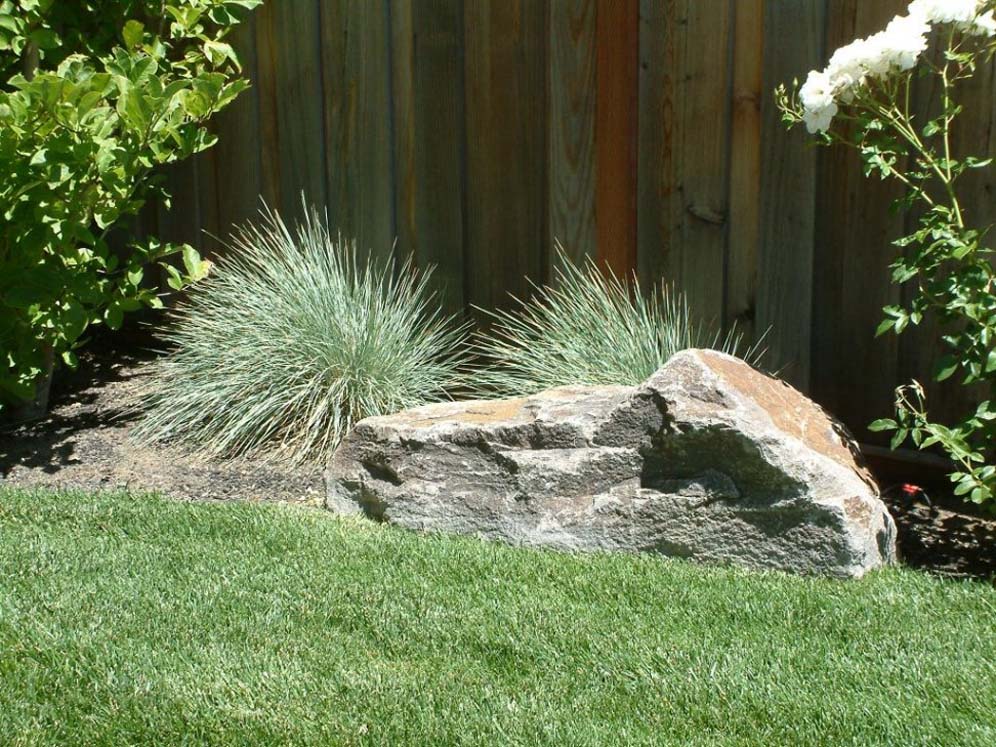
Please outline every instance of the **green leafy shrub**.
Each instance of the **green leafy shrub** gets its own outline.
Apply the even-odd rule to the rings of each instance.
[[[996,276],[986,239],[990,226],[972,226],[960,198],[960,178],[969,170],[990,167],[988,154],[954,153],[951,133],[965,106],[957,100],[958,85],[975,74],[978,64],[988,64],[996,50],[996,22],[990,1],[979,0],[913,0],[907,14],[895,18],[883,32],[836,50],[826,69],[812,72],[798,91],[778,90],[778,99],[788,126],[804,123],[823,145],[841,144],[856,149],[864,162],[866,175],[895,180],[905,186],[905,195],[897,202],[900,209],[920,209],[918,230],[894,243],[902,252],[892,265],[892,280],[908,288],[906,304],[887,307],[878,334],[902,333],[931,315],[942,324],[939,345],[946,349],[933,374],[938,382],[958,375],[964,385],[984,384],[990,393],[996,388]],[[996,465],[992,465],[996,434],[996,404],[985,399],[953,425],[938,424],[928,415],[924,387],[917,382],[896,389],[895,418],[880,419],[870,429],[893,432],[893,449],[908,440],[921,450],[939,445],[960,467],[950,474],[957,493],[979,503],[992,502],[996,488]],[[940,96],[940,110],[929,118],[918,118],[910,106],[911,88],[916,75],[934,76]],[[933,42],[941,46],[937,62],[925,54]]]
[[[603,272],[589,260],[583,267],[573,264],[561,253],[554,287],[537,287],[530,301],[519,300],[511,311],[484,311],[493,323],[491,331],[479,337],[475,349],[491,365],[478,377],[476,390],[485,395],[514,396],[569,384],[640,384],[678,352],[690,348],[716,348],[757,363],[762,351],[757,346],[748,348],[734,328],[727,334],[695,320],[684,296],[662,284],[646,294],[635,279],[631,285]]]
[[[33,398],[37,379],[53,356],[72,366],[86,330],[97,323],[119,328],[125,313],[144,307],[161,307],[157,275],[147,269],[161,263],[172,288],[178,289],[205,276],[208,266],[191,247],[163,243],[153,238],[115,249],[108,245],[108,233],[126,217],[135,215],[151,196],[166,198],[154,170],[210,147],[215,139],[206,128],[207,121],[246,88],[235,53],[223,39],[242,13],[260,4],[257,0],[0,0],[0,232],[0,407]]]
[[[192,289],[188,301],[175,312],[175,324],[166,335],[175,350],[159,362],[151,377],[145,412],[134,433],[142,441],[175,441],[219,457],[276,456],[299,462],[323,462],[356,420],[448,398],[451,392],[465,387],[464,328],[444,317],[429,290],[429,276],[406,263],[359,261],[354,247],[331,235],[323,218],[313,210],[293,234],[275,212],[264,210],[262,223],[237,230],[229,251],[206,281]]]

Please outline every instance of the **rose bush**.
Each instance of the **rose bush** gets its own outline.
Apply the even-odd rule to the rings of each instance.
[[[996,52],[996,23],[991,0],[913,0],[904,15],[896,17],[883,31],[834,51],[825,69],[811,71],[802,86],[789,91],[781,86],[776,94],[787,125],[803,124],[823,145],[842,144],[859,150],[867,174],[900,181],[906,188],[899,206],[922,208],[917,231],[894,242],[903,252],[892,265],[893,281],[911,287],[906,304],[887,307],[878,334],[901,333],[933,314],[941,323],[944,332],[940,342],[947,349],[933,375],[939,382],[958,374],[965,385],[984,383],[991,393],[996,386],[996,274],[991,263],[992,251],[985,242],[989,226],[971,226],[959,196],[959,178],[969,170],[988,167],[992,161],[984,155],[953,152],[951,133],[964,107],[958,101],[959,83],[974,75],[978,64]],[[941,446],[959,467],[951,475],[956,491],[979,503],[992,502],[996,485],[996,466],[992,465],[996,434],[996,403],[986,399],[954,425],[934,422],[928,415],[923,385],[915,381],[896,390],[896,416],[874,422],[871,429],[893,431],[893,449],[908,440],[920,449]],[[911,108],[911,88],[916,75],[936,75],[941,93],[940,112],[921,122]],[[939,45],[938,57],[926,54],[932,43]]]

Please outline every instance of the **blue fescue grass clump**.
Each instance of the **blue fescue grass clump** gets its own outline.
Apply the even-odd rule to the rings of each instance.
[[[330,233],[326,218],[313,209],[293,232],[276,212],[263,208],[261,222],[238,229],[211,277],[193,290],[164,335],[172,351],[153,368],[142,417],[134,432],[139,441],[174,441],[215,457],[264,456],[319,463],[326,459],[351,426],[360,419],[448,398],[451,392],[464,386],[465,328],[443,315],[429,288],[429,275],[405,263],[359,259],[355,246]]]
[[[663,283],[646,292],[634,277],[630,284],[588,260],[582,265],[573,264],[560,250],[554,285],[537,287],[529,300],[517,299],[514,309],[484,312],[493,328],[475,342],[476,352],[489,363],[486,373],[478,378],[478,390],[500,396],[513,396],[571,384],[609,385],[613,384],[636,385],[650,377],[676,353],[689,348],[711,348],[735,355],[757,365],[764,352],[759,343],[750,347],[735,328],[724,335],[718,328],[696,319],[685,297]]]

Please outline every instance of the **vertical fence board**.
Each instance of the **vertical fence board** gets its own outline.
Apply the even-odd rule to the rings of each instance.
[[[662,279],[675,280],[680,269],[680,258],[676,225],[680,227],[682,211],[678,178],[682,154],[679,144],[680,132],[678,122],[681,103],[677,93],[681,72],[678,67],[683,36],[683,26],[677,0],[641,0],[639,40],[639,95],[637,219],[637,261],[639,278],[647,286]]]
[[[782,375],[796,386],[806,390],[810,382],[810,362],[816,175],[816,158],[801,132],[786,133],[772,97],[769,93],[762,98],[762,187],[757,324],[758,329],[772,328],[767,340],[770,365],[782,368]],[[770,92],[781,82],[790,82],[820,64],[823,46],[824,0],[799,0],[791,3],[766,2],[764,12],[764,35],[763,91]]]
[[[418,142],[415,124],[415,102],[416,92],[415,69],[416,35],[412,0],[390,0],[390,39],[393,152],[394,166],[394,214],[399,256],[416,261],[418,252],[418,237],[416,199],[416,162]]]
[[[636,264],[637,222],[637,177],[635,157],[636,134],[638,130],[638,86],[639,0],[602,0],[597,7],[596,27],[597,86],[596,109],[596,213],[597,251],[600,261],[618,276],[623,277],[631,273]]]
[[[382,0],[321,0],[321,56],[326,147],[325,165],[330,220],[349,239],[356,239],[359,248],[384,257],[391,252],[395,236],[391,133],[391,83],[388,4]]]
[[[394,83],[396,203],[399,249],[423,267],[434,266],[434,282],[446,311],[454,313],[464,310],[464,233],[463,220],[464,188],[463,146],[464,142],[463,73],[463,0],[401,0],[392,7]]]
[[[219,185],[217,181],[217,172],[219,165],[219,154],[216,147],[198,155],[194,162],[198,187],[197,193],[200,230],[198,245],[203,253],[216,254],[220,247],[219,239],[223,239],[221,233],[219,203]]]
[[[721,319],[723,308],[729,163],[729,91],[731,67],[729,53],[733,6],[731,2],[705,3],[689,0],[684,10],[687,36],[682,63],[680,125],[681,132],[682,168],[680,176],[680,193],[682,201],[679,287],[684,291],[694,315],[702,319]]]
[[[323,123],[322,63],[319,45],[319,5],[317,0],[293,0],[293,2],[264,3],[259,16],[260,66],[271,69],[265,84],[263,108],[264,174],[272,180],[273,203],[289,222],[301,214],[301,199],[320,207],[326,203],[325,170],[325,143]]]
[[[894,216],[887,211],[896,189],[864,178],[855,155],[841,148],[813,150],[801,131],[785,132],[770,91],[822,64],[831,48],[882,28],[906,0],[712,0],[285,0],[266,3],[234,37],[255,86],[214,123],[221,140],[215,151],[164,171],[176,204],[172,212],[146,210],[139,230],[204,247],[203,229],[222,233],[256,212],[258,194],[293,218],[302,191],[363,247],[386,253],[397,234],[400,251],[421,266],[437,265],[437,284],[447,311],[506,305],[508,293],[528,295],[526,279],[548,280],[553,239],[560,238],[573,259],[596,254],[621,273],[637,268],[644,283],[665,278],[687,291],[696,313],[757,335],[769,327],[769,364],[844,418],[865,439],[864,424],[889,410],[891,388],[913,376],[926,381],[940,349],[932,321],[898,338],[873,338],[881,307],[899,298],[887,272],[892,239],[913,227],[916,215]],[[961,94],[969,105],[954,135],[958,153],[994,151],[994,69],[989,64]],[[996,219],[992,174],[981,170],[961,182],[973,226]],[[942,419],[970,406],[977,393],[952,384],[931,389],[931,409]],[[917,109],[922,119],[937,103],[928,77],[917,84]]]
[[[169,165],[162,171],[166,189],[171,196],[169,210],[161,203],[158,207],[157,221],[160,239],[167,242],[188,243],[200,249],[202,236],[197,161],[195,157],[185,161]]]
[[[282,208],[280,184],[281,163],[277,147],[280,135],[277,116],[278,98],[278,83],[275,64],[276,46],[282,41],[277,37],[272,4],[264,4],[255,14],[257,78],[255,84],[258,107],[260,182],[261,197],[271,208]]]
[[[888,414],[895,380],[898,349],[896,338],[888,336],[874,338],[882,307],[898,300],[898,290],[891,282],[889,265],[896,251],[890,243],[902,234],[902,217],[890,210],[891,203],[902,194],[901,185],[865,177],[857,154],[845,148],[834,148],[821,155],[821,182],[817,205],[817,263],[813,333],[813,391],[864,440],[871,438],[865,426],[873,418]],[[829,52],[857,37],[877,32],[906,4],[900,0],[869,3],[853,0],[831,4],[827,23]]]
[[[508,305],[507,292],[522,296],[528,292],[527,276],[535,281],[543,280],[543,261],[548,233],[546,227],[546,48],[546,7],[530,0],[476,0],[465,5],[466,71],[467,206],[466,226],[467,290],[469,302],[486,307]]]
[[[253,14],[233,34],[232,42],[239,55],[245,76],[252,82],[252,87],[243,93],[236,102],[219,115],[216,125],[219,141],[215,147],[215,183],[217,194],[217,230],[220,238],[225,239],[231,233],[232,227],[256,216],[262,191],[262,182],[260,153],[259,100],[258,72],[255,40],[257,15]]]
[[[552,0],[550,7],[549,154],[550,218],[548,245],[552,248],[559,240],[568,258],[576,262],[596,254],[596,203],[595,194],[596,172],[595,143],[596,83],[596,17],[602,7],[594,0]]]
[[[758,237],[760,225],[761,153],[762,124],[761,119],[761,100],[770,93],[762,90],[763,40],[763,0],[735,0],[730,163],[729,213],[727,222],[728,240],[727,276],[724,321],[727,326],[734,325],[746,340],[754,340],[759,333],[754,328],[757,298]]]

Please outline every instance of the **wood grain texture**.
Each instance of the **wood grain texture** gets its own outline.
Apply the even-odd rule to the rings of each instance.
[[[399,256],[417,262],[418,236],[416,201],[416,161],[418,145],[415,123],[415,52],[417,43],[414,25],[413,1],[409,0],[391,0],[389,9],[390,19],[390,39],[393,165],[394,171],[394,216]]]
[[[422,267],[434,267],[434,285],[447,312],[455,314],[465,309],[464,218],[465,187],[464,172],[464,103],[463,38],[464,0],[399,0],[392,7],[392,47],[394,92],[395,194],[399,249]]]
[[[281,208],[281,163],[279,151],[280,132],[278,117],[279,96],[276,64],[276,46],[280,43],[272,4],[265,4],[255,13],[256,61],[256,76],[254,88],[258,106],[257,123],[259,134],[260,198],[272,208]]]
[[[548,252],[560,241],[567,257],[576,263],[596,255],[596,101],[600,90],[596,84],[596,18],[605,4],[590,0],[552,0],[550,8],[549,150],[548,154],[550,214]],[[557,255],[551,254],[549,262],[554,263]],[[629,72],[635,72],[635,62]]]
[[[646,283],[667,282],[686,294],[695,316],[702,320],[720,320],[723,314],[729,189],[731,46],[734,7],[730,2],[700,3],[689,0],[644,0],[641,6],[638,195],[638,262],[640,278]]]
[[[728,1],[705,3],[689,0],[682,7],[685,41],[680,61],[681,83],[679,90],[679,147],[682,151],[679,191],[681,201],[680,236],[676,249],[681,259],[677,284],[684,292],[694,315],[703,320],[721,320],[723,312],[729,185],[731,38],[733,19],[733,3]]]
[[[797,129],[789,134],[783,125],[771,94],[762,98],[762,167],[758,270],[759,279],[757,329],[772,328],[767,340],[769,366],[781,369],[783,378],[805,391],[810,385],[814,251],[817,173],[815,151],[807,146],[805,135]],[[791,3],[767,2],[764,9],[764,35],[763,91],[772,91],[778,84],[787,83],[821,64],[823,54],[824,0],[799,0]]]
[[[547,12],[544,4],[528,0],[476,0],[465,5],[466,73],[465,85],[467,133],[466,288],[469,302],[488,308],[509,304],[508,293],[524,296],[530,291],[527,279],[542,281],[547,240],[546,131]]]
[[[639,17],[639,0],[603,0],[597,4],[596,28],[597,90],[596,102],[595,149],[597,167],[595,212],[596,216],[597,252],[600,261],[618,277],[625,277],[634,271],[637,260],[637,191],[636,142],[639,123],[637,102],[639,87],[638,73]]]
[[[310,204],[320,207],[328,203],[325,179],[326,145],[323,111],[323,63],[319,45],[320,14],[318,0],[294,0],[263,4],[259,17],[260,65],[272,71],[272,77],[263,82],[266,115],[261,134],[264,138],[264,174],[271,180],[274,202],[289,222],[301,214],[302,197]]]
[[[761,140],[762,136],[761,101],[769,93],[762,89],[764,49],[763,0],[737,0],[735,4],[734,27],[732,108],[729,166],[730,172],[727,262],[724,322],[728,328],[732,325],[748,340],[753,340],[765,330],[755,331],[758,278],[758,256],[761,192]]]
[[[390,26],[388,3],[378,0],[320,0],[321,38],[321,77],[324,90],[325,158],[324,162],[330,220],[348,239],[355,239],[360,250],[384,257],[391,253],[395,237],[391,99]]]
[[[640,281],[646,286],[662,280],[675,281],[680,270],[680,255],[676,247],[682,212],[678,178],[682,157],[678,139],[680,135],[678,86],[681,74],[679,63],[684,34],[678,0],[640,0],[639,51],[637,203],[637,265]]]
[[[865,177],[857,153],[845,148],[833,148],[822,155],[817,207],[813,332],[813,392],[863,440],[877,439],[865,427],[872,419],[889,415],[897,376],[898,340],[893,336],[874,337],[882,307],[898,300],[898,290],[891,282],[889,265],[896,254],[891,242],[903,234],[903,217],[889,208],[903,192],[900,184]],[[906,5],[900,0],[885,0],[875,3],[849,0],[831,4],[827,22],[829,47],[835,48],[855,38],[867,36],[883,28]]]
[[[386,252],[396,234],[400,251],[421,266],[435,265],[444,307],[451,311],[508,304],[508,293],[528,295],[526,279],[549,280],[553,239],[560,238],[575,259],[602,253],[619,272],[636,267],[643,283],[670,280],[686,290],[699,315],[760,332],[771,326],[769,363],[859,430],[889,408],[891,388],[912,376],[925,380],[941,350],[931,322],[896,339],[872,337],[883,306],[897,297],[886,267],[895,250],[889,243],[915,220],[888,212],[894,189],[865,179],[853,153],[810,148],[802,131],[785,132],[770,91],[825,63],[825,50],[879,29],[906,0],[326,0],[274,0],[261,8],[236,42],[252,71],[255,88],[215,123],[222,140],[215,153],[166,171],[177,207],[152,219],[165,238],[203,244],[202,227],[221,230],[255,210],[257,193],[295,215],[302,188],[365,246]],[[993,66],[986,66],[963,92],[970,105],[955,133],[956,148],[981,154],[996,150]],[[971,221],[984,225],[995,217],[992,174],[978,171],[963,181]],[[942,419],[970,405],[974,392],[952,385],[931,388],[931,403]],[[917,109],[926,117],[936,95],[926,78],[916,88]]]
[[[240,225],[257,216],[262,188],[261,142],[259,116],[259,85],[255,83],[219,116],[213,126],[220,139],[215,148],[214,166],[215,170],[216,209],[214,233],[224,240],[229,236],[234,225]],[[239,55],[243,68],[243,75],[251,81],[257,81],[259,77],[256,52],[256,14],[252,15],[233,32],[231,41]]]
[[[162,171],[166,189],[171,196],[169,208],[163,203],[158,204],[157,219],[158,235],[164,242],[187,243],[200,249],[202,245],[200,191],[198,180],[197,156],[185,161],[169,165]]]

